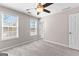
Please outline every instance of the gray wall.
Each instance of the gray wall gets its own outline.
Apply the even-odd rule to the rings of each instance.
[[[41,21],[44,22],[45,32],[45,39],[43,40],[48,40],[49,41],[58,43],[68,46],[69,44],[69,39],[68,38],[69,32],[68,28],[69,30],[68,25],[69,27],[68,23],[69,25],[68,20],[68,18],[69,14],[78,13],[79,13],[79,7],[75,8],[74,8],[67,10],[62,10],[62,12],[61,12],[47,16],[42,18]]]
[[[19,16],[19,38],[10,39],[8,40],[3,40],[2,42],[1,34],[1,30],[0,31],[0,50],[13,46],[15,46],[24,42],[26,42],[26,43],[31,41],[38,40],[39,34],[38,34],[35,36],[30,36],[29,31],[30,33],[29,28],[29,23],[30,19],[34,18],[37,19],[37,18],[31,16],[18,12],[14,10],[13,10],[0,6],[0,13],[3,13],[15,15]],[[1,15],[0,17],[0,30],[1,28],[2,30],[1,25]]]

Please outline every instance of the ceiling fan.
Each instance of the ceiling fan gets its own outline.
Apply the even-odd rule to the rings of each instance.
[[[46,9],[44,9],[52,4],[54,3],[46,3],[43,5],[42,3],[38,3],[36,8],[31,8],[34,9],[37,11],[37,15],[38,15],[42,12],[50,13],[50,11]],[[26,9],[27,11],[31,9]]]

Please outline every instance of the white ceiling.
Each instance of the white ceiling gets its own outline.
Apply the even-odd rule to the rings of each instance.
[[[79,3],[55,3],[51,5],[46,8],[46,9],[51,11],[51,13],[50,14],[43,12],[39,15],[37,15],[37,13],[35,9],[32,9],[30,10],[31,14],[30,15],[37,17],[42,17],[50,15],[61,11],[64,9],[78,7],[79,5]],[[0,5],[13,9],[24,13],[29,14],[27,10],[26,12],[26,9],[35,8],[36,8],[36,3],[1,3]]]

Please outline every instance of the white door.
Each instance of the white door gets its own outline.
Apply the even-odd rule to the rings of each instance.
[[[69,16],[69,46],[70,48],[79,49],[79,45],[78,34],[78,26],[79,14],[73,14]]]

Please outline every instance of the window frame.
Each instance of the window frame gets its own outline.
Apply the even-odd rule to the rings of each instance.
[[[2,24],[2,40],[5,40],[17,38],[19,37],[19,16],[10,14],[4,13],[1,14]],[[4,19],[4,15],[8,15],[15,16],[17,18],[16,22],[17,20],[16,25],[17,26],[4,26],[4,22],[3,24]],[[15,27],[16,29],[16,36],[8,37],[5,39],[4,38],[3,33],[4,35],[3,31],[4,33],[4,27]]]
[[[30,31],[30,36],[34,36],[37,35],[38,25],[38,20],[33,18],[34,19],[30,19]],[[34,28],[32,27],[31,26],[33,26],[34,25],[35,31],[33,32],[32,33],[31,28]],[[33,22],[35,22],[35,24],[31,24]]]

